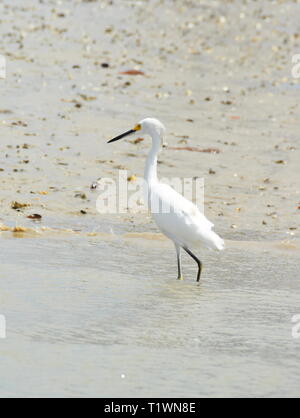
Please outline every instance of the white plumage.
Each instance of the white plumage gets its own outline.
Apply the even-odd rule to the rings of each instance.
[[[182,279],[181,270],[181,266],[180,249],[182,248],[198,263],[198,270],[197,281],[199,281],[202,267],[202,263],[192,251],[203,245],[210,249],[220,250],[224,250],[224,241],[212,229],[214,225],[203,215],[195,205],[168,185],[160,182],[157,177],[157,158],[163,138],[165,132],[165,128],[161,122],[153,118],[145,118],[135,128],[120,135],[108,142],[113,142],[137,131],[141,133],[148,134],[152,139],[152,146],[147,158],[144,175],[147,186],[146,195],[152,215],[159,229],[170,239],[174,242],[177,254],[178,270],[178,278]]]
[[[181,195],[168,185],[158,182],[150,188],[151,194],[155,196],[154,199],[160,201],[162,207],[170,208],[169,213],[152,213],[153,218],[158,226],[165,235],[182,247],[186,246],[191,249],[203,245],[210,249],[224,250],[224,242],[212,229],[214,224],[207,219],[199,210],[196,205],[191,202]]]

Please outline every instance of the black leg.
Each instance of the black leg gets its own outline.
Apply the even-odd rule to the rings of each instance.
[[[175,244],[176,251],[177,257],[178,274],[178,280],[183,280],[181,268],[181,248],[177,245]]]
[[[201,281],[200,280],[201,273],[202,269],[202,264],[200,260],[187,248],[185,247],[182,248],[196,261],[196,262],[198,266],[197,282]]]

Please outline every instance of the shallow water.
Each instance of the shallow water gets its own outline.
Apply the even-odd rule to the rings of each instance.
[[[299,396],[300,339],[293,339],[291,317],[300,313],[299,280],[299,158],[299,80],[292,77],[292,56],[299,51],[299,4],[288,0],[250,2],[209,0],[148,1],[35,1],[1,0],[0,52],[7,60],[7,78],[0,80],[1,103],[0,112],[1,141],[0,146],[0,226],[32,228],[24,232],[0,232],[0,313],[7,319],[7,339],[0,339],[0,396]],[[228,241],[224,253],[199,252],[205,265],[200,287],[195,283],[196,265],[184,255],[185,282],[177,282],[175,251],[172,244],[156,235],[157,230],[146,215],[103,216],[96,212],[96,196],[89,192],[89,185],[99,177],[117,178],[120,166],[131,175],[142,176],[149,140],[136,144],[126,141],[106,146],[108,139],[130,128],[140,120],[149,116],[159,117],[166,126],[168,147],[159,157],[159,176],[169,178],[202,176],[205,180],[205,213],[216,226],[215,231]],[[184,147],[218,148],[221,153],[213,154],[175,150]],[[130,69],[142,70],[146,76],[130,76],[119,73]],[[19,211],[13,210],[10,204],[15,201],[30,205]],[[42,216],[41,223],[34,223],[26,217],[36,213]]]
[[[291,316],[299,312],[299,242],[288,243],[272,242],[227,242],[227,250],[221,254],[203,251],[205,267],[200,287],[195,283],[196,267],[189,259],[184,257],[185,281],[177,281],[174,249],[168,242],[129,235],[106,238],[64,237],[38,240],[29,238],[17,239],[5,239],[5,258],[1,267],[1,313],[5,314],[7,322],[7,338],[0,341],[0,390],[1,396],[277,396],[299,396],[300,379],[297,367],[300,359],[299,340],[291,338]]]

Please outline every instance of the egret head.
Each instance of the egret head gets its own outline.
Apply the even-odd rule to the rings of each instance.
[[[158,135],[159,137],[163,136],[165,132],[165,128],[163,124],[157,119],[153,118],[146,118],[139,122],[138,126],[142,127],[141,128],[140,130],[142,134],[147,134],[153,137],[154,135]]]
[[[154,118],[146,118],[142,120],[130,130],[114,138],[107,142],[110,143],[116,141],[130,135],[135,133],[144,134],[150,135],[153,138],[163,138],[165,132],[165,128],[163,124],[158,120]]]

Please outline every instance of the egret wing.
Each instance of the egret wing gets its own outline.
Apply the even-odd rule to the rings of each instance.
[[[204,228],[210,229],[215,225],[207,219],[200,211],[194,203],[190,201],[180,194],[170,186],[166,184],[159,183],[153,190],[156,198],[162,203],[162,207],[165,209],[165,213],[169,212],[168,211],[177,213],[179,216],[180,214],[185,217],[185,222],[189,224],[195,224],[195,221]]]

